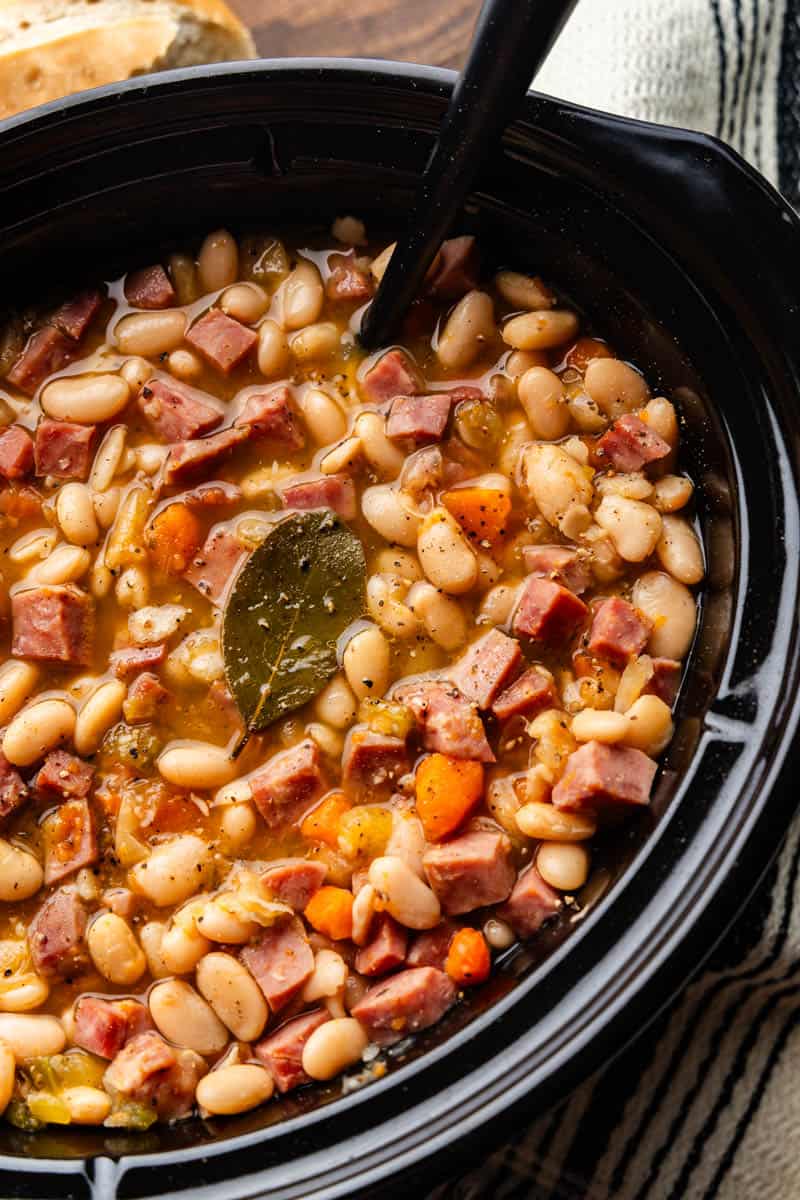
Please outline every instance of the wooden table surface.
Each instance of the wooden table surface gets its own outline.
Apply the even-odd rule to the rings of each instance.
[[[252,29],[259,54],[270,57],[319,55],[389,58],[452,67],[461,65],[475,19],[480,7],[479,0],[229,0],[230,5]]]

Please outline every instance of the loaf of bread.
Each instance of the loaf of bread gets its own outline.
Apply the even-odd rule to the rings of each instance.
[[[248,30],[222,0],[0,0],[0,118],[75,92],[161,69],[255,57],[255,48]]]

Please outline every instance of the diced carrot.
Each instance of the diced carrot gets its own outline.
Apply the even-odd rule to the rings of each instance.
[[[0,516],[8,518],[13,526],[29,517],[40,517],[42,509],[42,498],[35,489],[26,485],[17,486],[9,485],[0,489]]]
[[[485,543],[492,547],[498,544],[505,534],[509,515],[511,510],[511,500],[507,493],[500,489],[476,486],[459,488],[446,492],[442,497],[442,503],[461,526],[470,539],[478,545]]]
[[[188,568],[203,542],[202,527],[197,517],[184,502],[173,502],[157,514],[147,530],[147,544],[151,560],[156,568],[167,574],[179,576]]]
[[[332,792],[321,801],[303,820],[300,827],[302,835],[310,840],[324,843],[334,849],[338,846],[339,827],[342,816],[352,807],[342,792]]]
[[[583,372],[592,359],[613,357],[612,352],[606,343],[590,337],[583,337],[578,339],[566,356],[567,365]]]
[[[416,772],[416,808],[423,825],[426,837],[430,841],[438,841],[455,831],[478,804],[483,793],[484,775],[482,764],[471,760],[458,760],[435,752],[423,760]]]
[[[305,917],[314,929],[334,940],[343,940],[352,937],[352,919],[353,895],[348,889],[331,886],[323,886],[312,898],[304,912]]]
[[[490,974],[491,960],[489,949],[481,932],[465,926],[452,937],[445,963],[445,971],[454,982],[462,986],[476,985],[486,980]]]

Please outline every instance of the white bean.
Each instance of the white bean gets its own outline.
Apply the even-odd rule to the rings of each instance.
[[[102,492],[95,492],[93,496],[93,507],[98,523],[104,530],[110,528],[114,521],[118,512],[122,494],[120,487],[112,487]]]
[[[369,937],[370,928],[375,910],[376,893],[371,884],[365,883],[360,888],[354,898],[352,909],[352,940],[356,945],[361,946],[365,945]]]
[[[570,422],[570,414],[561,380],[553,371],[541,366],[534,366],[523,374],[518,382],[518,393],[520,402],[527,416],[534,434],[538,438],[549,440],[559,439],[567,433]]]
[[[696,534],[687,521],[680,517],[665,515],[662,519],[662,532],[656,548],[657,557],[666,571],[681,583],[689,585],[700,583],[704,574],[704,566],[702,550]]]
[[[420,819],[412,812],[396,809],[393,814],[392,830],[385,847],[385,855],[402,859],[414,874],[424,881],[425,877],[423,862],[426,843],[424,830]]]
[[[628,724],[624,715],[612,711],[587,708],[577,713],[573,718],[571,724],[571,732],[578,742],[596,741],[608,744],[613,744],[625,739],[628,729]]]
[[[653,571],[645,573],[635,582],[632,593],[632,602],[651,620],[652,628],[648,643],[648,649],[651,655],[679,660],[685,656],[691,644],[696,624],[696,604],[693,596],[685,586],[665,573]]]
[[[139,934],[140,942],[147,958],[148,971],[154,979],[160,979],[172,974],[163,957],[161,950],[163,939],[166,933],[166,925],[156,921],[149,921],[142,927]]]
[[[300,329],[317,321],[322,310],[324,299],[324,291],[319,272],[314,264],[307,260],[302,259],[280,287],[280,301],[283,327],[287,330]]]
[[[269,299],[263,289],[256,284],[248,282],[234,284],[225,291],[220,298],[219,304],[222,311],[234,319],[246,324],[254,324],[263,316],[269,304]]]
[[[196,927],[186,928],[180,925],[174,924],[165,930],[160,946],[160,954],[169,975],[181,975],[190,973],[211,949],[211,942],[197,932]]]
[[[10,659],[0,669],[0,726],[6,726],[36,689],[40,675],[39,668],[30,663],[14,659]]]
[[[441,908],[435,893],[420,879],[404,860],[396,856],[386,856],[374,859],[369,870],[369,880],[387,911],[401,924],[409,928],[419,930],[432,928],[441,919]]]
[[[586,509],[593,499],[593,487],[583,467],[560,446],[548,444],[534,444],[525,449],[522,456],[522,470],[525,484],[541,514],[549,524],[562,528],[575,508]]]
[[[390,636],[402,639],[416,636],[419,629],[418,621],[413,611],[404,601],[408,588],[407,583],[398,576],[388,573],[371,575],[367,582],[367,609],[374,621]]]
[[[239,259],[237,243],[231,234],[226,229],[219,229],[207,235],[202,244],[197,259],[197,272],[199,285],[203,293],[213,292],[229,286],[236,281],[239,273]]]
[[[308,388],[298,399],[298,404],[308,431],[316,444],[322,446],[328,445],[339,440],[346,431],[346,420],[343,412],[334,399],[319,388]]]
[[[497,625],[505,625],[511,618],[512,613],[516,604],[519,587],[519,583],[495,585],[483,598],[479,610],[479,623]]]
[[[71,482],[63,485],[59,490],[56,501],[56,513],[59,523],[66,539],[77,546],[87,546],[97,541],[99,536],[99,531],[94,511],[91,494],[86,485],[78,482]]]
[[[432,510],[422,521],[417,542],[417,551],[420,563],[426,576],[433,585],[450,594],[461,594],[471,589],[478,580],[478,564],[476,556],[458,523],[446,509],[440,507]]]
[[[232,910],[233,906],[230,902],[235,900],[235,895],[222,893],[205,904],[195,919],[197,928],[204,936],[214,942],[236,944],[244,944],[258,931],[255,921],[245,919]]]
[[[204,1076],[197,1085],[196,1098],[200,1107],[212,1115],[234,1115],[248,1111],[267,1101],[273,1094],[274,1084],[271,1074],[263,1067],[250,1063],[234,1063],[217,1069]]]
[[[179,347],[171,352],[167,359],[167,368],[172,376],[182,381],[190,382],[198,378],[204,369],[201,359],[191,351],[183,347]]]
[[[119,369],[119,374],[127,383],[132,393],[138,393],[141,389],[152,376],[153,372],[152,366],[143,358],[136,356],[127,359]]]
[[[81,546],[63,544],[56,547],[43,562],[34,565],[27,573],[25,583],[56,585],[77,581],[83,577],[91,565],[91,557],[89,551]]]
[[[39,1008],[48,997],[50,989],[46,980],[39,976],[32,973],[28,973],[20,978],[18,982],[0,992],[0,1011],[7,1012],[24,1012]]]
[[[183,341],[186,328],[186,316],[180,309],[130,314],[122,318],[115,327],[114,334],[121,353],[147,357],[157,357],[177,349]]]
[[[377,626],[370,624],[360,629],[348,642],[343,653],[343,669],[350,688],[359,700],[368,697],[379,698],[383,696],[388,688],[390,676],[390,646],[385,636]]]
[[[0,837],[0,900],[7,902],[19,901],[27,899],[36,893],[42,885],[43,879],[42,867],[32,854],[13,845]]]
[[[467,368],[479,357],[487,343],[491,343],[496,334],[493,303],[489,294],[478,291],[469,291],[455,306],[439,336],[436,353],[443,366],[453,370]]]
[[[599,410],[607,417],[613,419],[643,406],[649,398],[649,390],[645,381],[641,374],[628,364],[615,358],[593,358],[585,369],[584,380],[586,391]]]
[[[299,362],[310,362],[331,357],[339,347],[340,337],[337,326],[332,322],[318,322],[309,325],[293,335],[289,343],[291,352]]]
[[[388,572],[396,574],[411,583],[423,580],[423,573],[415,555],[395,547],[389,547],[378,550],[373,563],[373,569],[377,572]]]
[[[318,718],[336,729],[343,730],[349,727],[356,719],[358,704],[357,699],[343,674],[337,674],[318,695],[315,702],[315,712]],[[0,675],[0,697],[2,694],[2,679]]]
[[[536,859],[536,867],[545,882],[560,890],[571,892],[580,889],[587,880],[590,866],[590,854],[583,844],[546,842],[540,846]]]
[[[227,805],[224,809],[220,821],[220,831],[224,841],[224,848],[227,853],[236,853],[241,850],[251,842],[256,833],[257,827],[257,819],[254,809],[248,802]]]
[[[260,326],[258,332],[258,340],[257,359],[259,371],[267,378],[273,378],[281,374],[285,369],[289,360],[289,346],[284,332],[276,322],[267,319]]]
[[[196,835],[185,834],[177,836],[155,848],[149,858],[136,864],[129,873],[132,882],[138,890],[159,907],[177,904],[193,895],[204,885],[211,868],[211,851],[206,841]]]
[[[528,837],[544,841],[573,842],[586,840],[594,836],[597,826],[596,820],[589,814],[568,812],[557,809],[550,803],[533,800],[520,807],[515,814],[516,822],[520,832]]]
[[[555,297],[539,278],[503,269],[495,275],[494,282],[497,289],[502,298],[515,309],[541,310],[551,307],[555,302]]]
[[[197,987],[223,1024],[241,1041],[252,1042],[261,1035],[268,1019],[269,1011],[261,990],[253,977],[241,962],[228,953],[213,952],[205,955],[198,964],[196,975]]]
[[[125,450],[127,428],[123,425],[118,425],[111,428],[105,435],[95,455],[89,479],[89,487],[95,492],[104,492],[110,487],[117,472]]]
[[[366,245],[367,241],[366,229],[363,221],[351,215],[345,215],[334,220],[331,229],[331,234],[337,241],[349,246]]]
[[[14,1053],[10,1045],[5,1042],[0,1042],[0,1114],[4,1113],[10,1101],[15,1084],[16,1063]]]
[[[653,553],[661,535],[662,519],[659,513],[650,505],[641,501],[628,499],[622,496],[606,495],[596,510],[595,517],[597,524],[607,532],[618,554],[627,562],[642,562]]]
[[[149,596],[149,574],[143,566],[137,565],[125,567],[116,583],[115,592],[118,604],[122,607],[139,611],[146,607]]]
[[[344,738],[340,733],[323,723],[319,722],[312,722],[307,725],[305,731],[306,735],[316,742],[321,751],[330,758],[334,760],[340,759],[344,745]]]
[[[60,1094],[60,1098],[68,1107],[71,1123],[86,1125],[101,1125],[109,1114],[112,1106],[111,1097],[101,1088],[80,1085],[63,1089]]]
[[[60,1021],[54,1016],[39,1014],[0,1014],[0,1041],[12,1051],[18,1063],[31,1058],[59,1054],[65,1048],[66,1036]]]
[[[344,1017],[327,1021],[312,1032],[303,1049],[302,1058],[303,1069],[310,1078],[317,1080],[327,1080],[359,1061],[369,1042],[367,1035],[360,1023],[353,1018]]]
[[[565,310],[546,309],[528,312],[512,318],[503,327],[502,334],[503,340],[515,349],[524,350],[541,350],[559,346],[575,337],[578,329],[578,321],[575,314]]]
[[[654,483],[654,505],[661,513],[671,513],[679,510],[685,506],[691,498],[694,490],[692,483],[687,477],[675,475],[666,475]]]
[[[515,942],[516,936],[510,925],[496,918],[490,918],[484,925],[483,932],[487,942],[491,948],[500,951],[507,949]]]
[[[111,911],[100,915],[90,924],[86,937],[89,953],[96,968],[105,978],[118,985],[130,986],[137,982],[144,973],[147,965],[145,956],[130,927],[124,919]]]
[[[447,651],[455,650],[465,642],[467,635],[467,623],[465,615],[458,601],[440,591],[427,581],[421,581],[414,584],[407,594],[406,601],[409,608],[421,619],[430,638],[438,645]]]
[[[326,475],[336,474],[348,471],[362,456],[363,448],[360,438],[353,436],[345,438],[327,452],[320,462],[319,466],[322,473]]]
[[[663,700],[654,695],[645,694],[641,696],[628,708],[623,718],[627,723],[628,727],[624,740],[626,744],[635,747],[651,757],[656,757],[665,749],[673,734],[673,722],[670,708]]]
[[[65,700],[51,698],[38,701],[25,708],[14,717],[5,732],[2,745],[3,752],[10,763],[16,766],[29,766],[45,756],[47,752],[71,738],[75,727],[75,709]]]
[[[50,529],[35,529],[15,540],[8,550],[8,559],[15,564],[22,565],[46,558],[52,552],[57,540],[57,533]]]
[[[46,414],[57,420],[89,424],[108,420],[119,414],[128,404],[130,397],[130,390],[126,381],[117,375],[107,374],[62,377],[47,385],[42,393],[41,404]]]
[[[211,1007],[191,985],[181,980],[167,980],[156,984],[151,990],[148,997],[150,1013],[157,1028],[167,1039],[177,1045],[205,1056],[218,1054],[225,1048],[229,1039],[228,1032]]]
[[[363,515],[372,528],[388,541],[409,548],[416,548],[420,524],[420,519],[404,494],[390,484],[379,484],[366,489],[361,497],[361,504]]]
[[[360,440],[363,452],[369,464],[379,473],[391,479],[395,478],[399,475],[405,461],[405,457],[395,444],[386,436],[385,429],[386,425],[385,418],[376,412],[363,412],[356,418],[354,432]]]
[[[85,758],[92,755],[98,748],[105,734],[119,719],[126,693],[125,684],[119,680],[107,680],[86,699],[77,716],[74,733],[74,742],[77,753]]]
[[[231,781],[237,775],[238,767],[225,748],[200,741],[171,742],[162,752],[157,761],[159,772],[169,782],[181,788],[205,790],[218,788]]]
[[[304,986],[302,996],[304,1002],[309,1003],[340,994],[344,988],[348,972],[347,966],[341,955],[324,947],[316,953],[313,973]]]
[[[655,397],[647,403],[641,415],[643,420],[674,449],[678,447],[679,436],[679,429],[676,411],[671,402],[663,397]]]

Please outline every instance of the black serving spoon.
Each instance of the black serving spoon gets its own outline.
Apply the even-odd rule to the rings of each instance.
[[[458,80],[436,144],[422,178],[408,231],[398,242],[374,299],[363,315],[359,339],[368,350],[387,343],[421,287],[429,267],[471,187],[477,171],[502,134],[577,0],[485,0],[477,21],[466,65]]]

